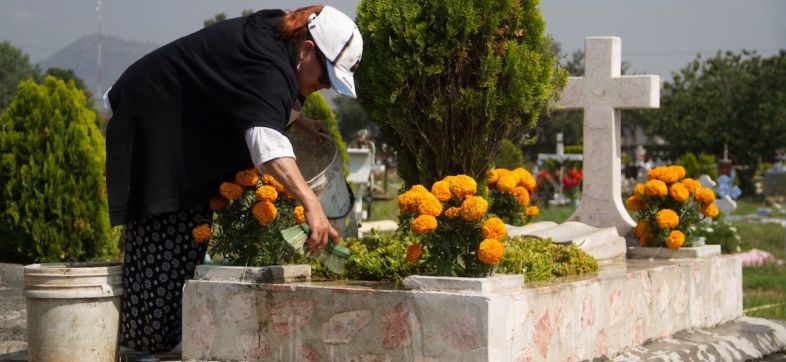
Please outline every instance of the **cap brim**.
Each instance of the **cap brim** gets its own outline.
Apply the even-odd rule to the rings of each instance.
[[[326,65],[332,88],[338,93],[342,95],[357,98],[355,90],[353,74],[347,71],[335,66],[326,60]]]

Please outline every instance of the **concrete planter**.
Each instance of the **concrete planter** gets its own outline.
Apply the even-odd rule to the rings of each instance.
[[[446,280],[444,284],[434,278],[415,277],[402,284],[414,289],[407,290],[379,283],[357,282],[338,283],[322,282],[302,282],[273,284],[203,278],[203,269],[197,269],[197,280],[188,281],[184,289],[183,330],[183,360],[215,360],[396,361],[400,360],[437,361],[580,360],[612,355],[650,339],[666,337],[684,329],[710,327],[742,316],[741,264],[735,257],[718,256],[698,259],[666,260],[635,260],[603,266],[597,275],[523,285],[521,276],[495,276],[486,280]]]

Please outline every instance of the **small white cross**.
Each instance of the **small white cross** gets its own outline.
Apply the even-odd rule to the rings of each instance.
[[[584,178],[580,206],[569,219],[597,227],[616,227],[620,235],[625,235],[636,225],[625,208],[621,198],[620,121],[620,109],[659,108],[659,76],[653,75],[621,76],[621,41],[619,37],[586,37],[585,42],[585,77],[570,77],[566,86],[561,95],[560,104],[567,110],[584,110],[583,130],[583,164]]]

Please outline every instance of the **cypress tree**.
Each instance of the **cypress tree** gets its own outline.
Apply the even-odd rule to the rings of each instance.
[[[71,80],[67,83],[54,77],[47,76],[41,85],[29,80],[20,83],[15,97],[9,107],[0,117],[0,259],[17,262],[72,260],[86,260],[115,255],[117,251],[116,241],[111,241],[104,173],[105,153],[104,139],[95,123],[96,116],[84,94]]]
[[[372,120],[380,124],[386,141],[397,151],[399,173],[408,185],[419,183],[429,185],[447,175],[464,174],[483,181],[490,163],[498,155],[502,139],[523,140],[566,81],[566,72],[560,69],[550,40],[545,34],[545,23],[535,0],[362,0],[358,6],[358,25],[364,39],[364,57],[356,76],[360,101],[369,112]]]

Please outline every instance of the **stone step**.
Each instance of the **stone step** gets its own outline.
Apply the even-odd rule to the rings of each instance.
[[[670,337],[652,341],[630,349],[613,357],[612,361],[667,361],[671,362],[686,361],[744,361],[763,358],[764,361],[786,361],[786,321],[771,320],[749,317],[741,317],[736,320],[711,328],[680,332]]]

